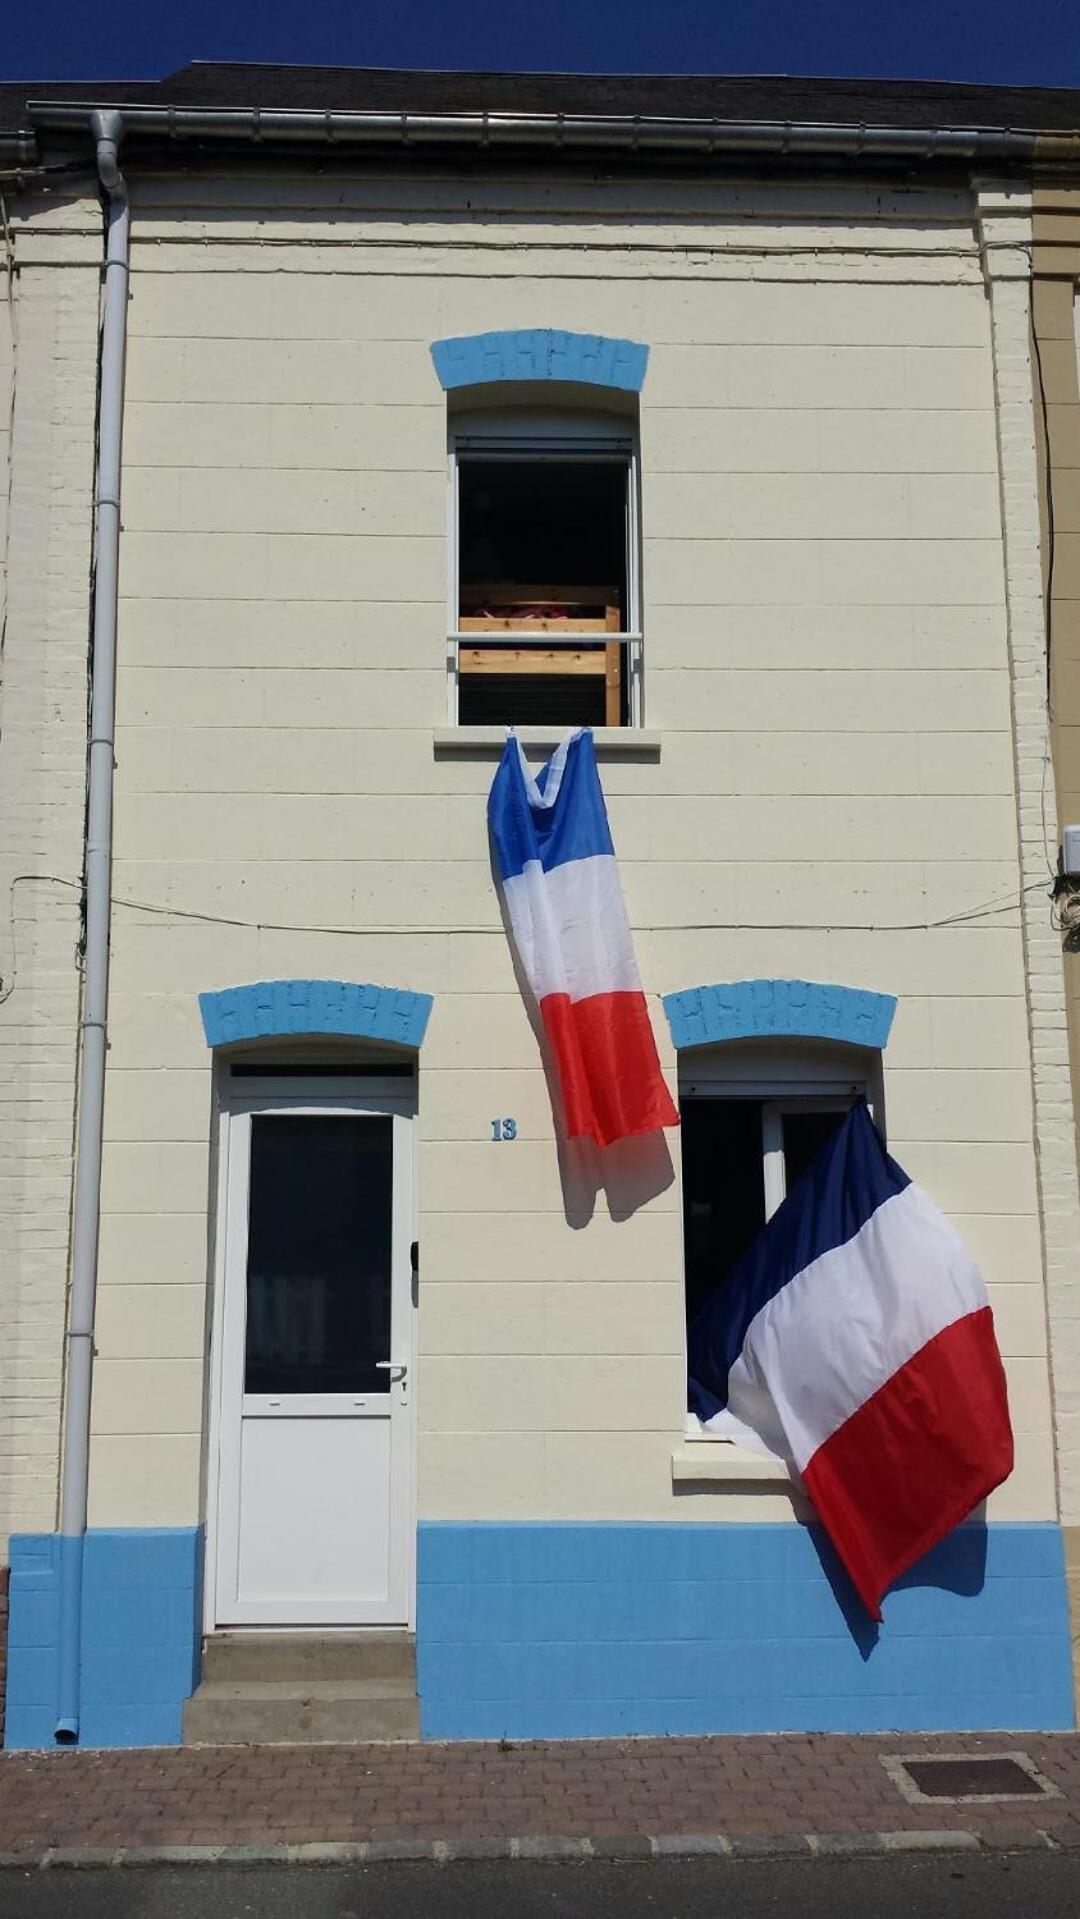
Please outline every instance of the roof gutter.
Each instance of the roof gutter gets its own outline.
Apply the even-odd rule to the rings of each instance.
[[[37,141],[31,132],[18,131],[0,133],[0,165],[6,172],[36,169],[40,159]]]
[[[903,128],[885,125],[829,124],[809,122],[482,112],[437,114],[125,105],[122,114],[128,134],[177,141],[244,141],[265,146],[311,144],[346,146],[386,145],[479,148],[504,147],[715,156],[767,155],[790,160],[902,160],[912,163],[1031,164],[1038,143],[1040,161],[1080,162],[1080,133],[1049,134],[1027,129],[980,127]],[[46,133],[85,131],[90,104],[31,102],[27,110],[35,130]]]

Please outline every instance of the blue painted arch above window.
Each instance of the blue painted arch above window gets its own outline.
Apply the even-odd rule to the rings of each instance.
[[[418,1048],[422,1043],[433,1002],[432,996],[399,988],[332,980],[288,979],[240,985],[198,995],[207,1045],[216,1047],[275,1037],[304,1036],[351,1037]]]
[[[431,344],[431,354],[441,386],[447,391],[467,386],[503,382],[553,381],[587,385],[638,393],[644,382],[649,350],[646,345],[625,339],[544,328],[526,328],[448,338]]]
[[[895,996],[839,985],[792,979],[762,978],[700,986],[665,996],[663,1002],[674,1045],[681,1049],[742,1038],[795,1037],[836,1041],[879,1050],[886,1046],[896,1007]]]

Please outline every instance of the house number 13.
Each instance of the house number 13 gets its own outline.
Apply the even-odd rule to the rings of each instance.
[[[516,1140],[517,1134],[517,1120],[512,1117],[491,1119],[491,1139],[496,1142]]]

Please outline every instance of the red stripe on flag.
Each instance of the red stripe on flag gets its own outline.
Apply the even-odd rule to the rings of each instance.
[[[540,1002],[541,1015],[559,1078],[567,1137],[592,1137],[602,1146],[623,1138],[678,1124],[678,1114],[662,1074],[644,994],[638,991],[595,995],[574,1003],[564,994],[547,995]]]
[[[992,1311],[987,1306],[954,1322],[926,1344],[816,1450],[802,1474],[806,1489],[864,1604],[875,1619],[881,1619],[880,1601],[892,1582],[963,1520],[1013,1469],[1013,1444],[1004,1374],[994,1334]]]

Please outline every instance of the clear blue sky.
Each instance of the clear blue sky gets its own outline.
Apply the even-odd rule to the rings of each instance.
[[[20,7],[10,0],[0,40],[0,78],[68,79],[160,77],[193,59],[356,65],[659,72],[718,72],[948,79],[1019,85],[1080,86],[1080,0],[44,0]]]

